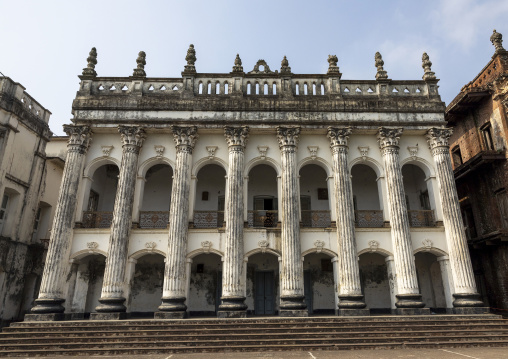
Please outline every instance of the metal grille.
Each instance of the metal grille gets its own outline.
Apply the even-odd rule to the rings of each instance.
[[[434,227],[436,224],[434,219],[433,210],[408,210],[408,215],[409,223],[411,227]]]
[[[110,228],[112,222],[113,216],[113,212],[106,212],[88,211],[83,212],[83,228]]]
[[[303,227],[324,228],[331,226],[331,218],[329,210],[301,210],[302,225]]]
[[[193,222],[195,228],[218,228],[223,227],[224,217],[224,211],[194,211],[194,217]]]
[[[169,219],[169,211],[141,211],[140,216],[139,227],[145,229],[164,229],[168,227]]]
[[[355,210],[355,226],[361,228],[376,228],[383,227],[384,223],[383,216],[383,210]]]
[[[274,210],[248,210],[248,227],[264,227],[271,228],[277,226],[278,216],[278,211]]]

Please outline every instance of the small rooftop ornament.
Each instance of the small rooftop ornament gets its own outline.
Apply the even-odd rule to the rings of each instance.
[[[377,68],[376,79],[378,80],[383,79],[387,79],[388,77],[387,72],[384,70],[383,65],[384,67],[384,62],[382,58],[382,55],[378,52],[376,52],[375,57],[375,65]]]
[[[335,55],[328,55],[328,60],[329,66],[327,74],[340,74],[339,68],[337,65],[338,61],[338,57]]]
[[[505,50],[502,45],[502,34],[497,32],[496,31],[494,28],[493,33],[490,38],[490,40],[495,47],[496,53],[503,51],[505,51]]]
[[[97,77],[97,74],[95,70],[95,66],[97,63],[97,54],[96,49],[94,46],[89,53],[89,55],[87,59],[87,67],[83,69],[82,75],[85,76]]]
[[[134,69],[133,76],[136,77],[146,77],[146,72],[144,71],[144,67],[146,64],[146,54],[144,51],[140,51],[136,60],[137,64],[137,68]]]
[[[285,55],[283,59],[281,62],[281,73],[291,73],[291,67],[289,67],[289,63]]]
[[[422,56],[422,67],[424,70],[423,80],[427,81],[428,80],[435,80],[436,78],[435,74],[431,69],[432,63],[429,58],[428,54],[425,51]]]
[[[187,64],[184,69],[184,72],[196,72],[195,65],[196,60],[197,60],[196,56],[196,52],[193,44],[190,44],[185,59],[187,62]]]
[[[239,54],[237,54],[235,59],[233,68],[233,72],[243,72],[242,62],[240,56],[239,58]]]

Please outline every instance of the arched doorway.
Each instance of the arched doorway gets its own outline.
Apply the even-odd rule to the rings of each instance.
[[[156,164],[148,169],[145,176],[145,181],[142,201],[140,209],[139,222],[139,227],[148,229],[157,228],[167,228],[169,220],[169,213],[171,197],[173,172],[171,166],[164,164]]]
[[[111,225],[116,195],[119,173],[118,167],[114,164],[106,164],[96,169],[92,177],[92,181],[87,201],[86,209],[83,213],[82,223],[84,228],[109,228]]]
[[[91,254],[77,260],[75,268],[76,272],[76,276],[72,300],[71,311],[74,317],[87,317],[90,313],[95,311],[95,308],[99,305],[104,275],[106,257],[100,254]]]
[[[359,256],[360,277],[362,290],[367,306],[371,311],[371,313],[391,313],[391,297],[390,284],[387,265],[384,256],[378,253],[372,253],[364,253]]]
[[[260,164],[252,168],[249,173],[248,198],[248,223],[249,227],[276,227],[278,220],[278,205],[277,174],[274,168],[265,164]]]
[[[212,253],[203,253],[192,258],[190,279],[189,284],[189,293],[187,297],[187,310],[190,316],[216,316],[222,292],[222,259],[218,254]]]
[[[442,275],[440,265],[435,254],[428,252],[418,252],[415,256],[415,262],[417,273],[419,286],[422,296],[423,301],[434,313],[446,313],[446,302]]]
[[[247,269],[247,281],[246,285],[247,289],[246,302],[248,306],[248,313],[258,315],[274,315],[278,313],[280,300],[279,279],[279,261],[277,256],[271,253],[257,253],[252,255],[248,258]]]
[[[435,221],[434,212],[432,207],[433,203],[431,199],[427,185],[426,176],[423,170],[419,167],[413,164],[405,164],[402,168],[402,172],[406,204],[408,212],[409,223],[411,227],[427,227],[435,225]]]
[[[197,174],[197,178],[194,215],[193,224],[195,228],[212,228],[223,227],[224,221],[225,192],[226,184],[226,172],[224,168],[215,164],[208,164],[201,168]]]
[[[307,307],[309,314],[334,314],[335,310],[335,283],[333,273],[333,266],[332,259],[328,254],[322,253],[309,253],[304,258],[303,268],[304,270],[304,290]]]
[[[310,164],[303,166],[300,170],[300,199],[301,217],[302,227],[330,227],[331,222],[328,190],[327,177],[328,177],[326,172],[322,167],[315,164]]]
[[[355,164],[351,170],[352,180],[353,202],[355,213],[355,227],[383,227],[384,224],[379,185],[376,172],[369,166],[364,164]]]
[[[162,290],[164,275],[164,256],[155,252],[154,254],[147,254],[137,259],[135,266],[133,277],[131,281],[130,298],[130,311],[133,316],[153,317],[153,313],[158,310],[162,295]]]

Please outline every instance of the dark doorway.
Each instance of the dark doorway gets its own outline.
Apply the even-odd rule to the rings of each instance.
[[[217,281],[216,294],[215,309],[216,313],[217,313],[219,309],[219,306],[221,303],[222,289],[222,271],[218,271],[220,272],[217,272]]]
[[[312,286],[311,275],[311,271],[307,270],[305,271],[304,272],[304,290],[305,300],[307,307],[308,311],[308,315],[313,313],[313,295]]]
[[[271,270],[270,272],[256,272],[256,278],[255,287],[256,291],[255,298],[255,315],[275,315],[275,293],[274,278],[274,274]]]

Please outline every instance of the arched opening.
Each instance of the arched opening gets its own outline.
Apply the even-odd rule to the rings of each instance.
[[[88,199],[87,209],[83,214],[83,228],[109,228],[111,224],[115,200],[119,174],[119,170],[117,166],[113,164],[106,164],[98,168],[94,173],[92,178],[92,182]]]
[[[248,223],[249,227],[276,227],[278,222],[277,175],[275,169],[267,164],[261,164],[252,168],[249,173],[248,200]]]
[[[420,291],[422,295],[422,300],[434,313],[446,313],[446,301],[444,291],[443,278],[439,262],[437,261],[437,257],[433,253],[425,252],[418,252],[415,256],[415,263]]]
[[[295,88],[295,93],[297,96],[300,95],[299,83],[296,83]]]
[[[306,83],[304,83],[304,95],[307,96],[308,94],[308,84]]]
[[[199,82],[198,91],[199,94],[203,94],[203,83],[201,82]]]
[[[32,237],[32,241],[35,242],[39,241],[41,239],[48,239],[49,237],[50,219],[52,206],[47,203],[41,201],[38,208],[34,222]]]
[[[273,83],[272,88],[272,94],[275,95],[277,94],[277,88],[276,83]]]
[[[315,95],[317,94],[316,89],[316,85],[314,82],[312,85],[312,94]]]
[[[224,84],[224,94],[227,94],[225,95],[229,94],[229,85],[226,81]]]
[[[76,275],[71,307],[71,311],[75,317],[87,317],[89,313],[94,312],[96,307],[98,306],[101,295],[105,266],[105,262],[106,258],[102,255],[91,254],[84,257],[73,264],[73,271]]]
[[[321,87],[321,95],[325,95],[325,88],[324,84],[321,84],[320,89]]]
[[[130,310],[132,315],[145,317],[150,316],[153,318],[153,314],[157,309],[160,304],[162,296],[162,291],[164,276],[164,258],[161,254],[155,253],[145,255],[138,259],[135,265],[133,277],[131,281],[130,300]]]
[[[327,173],[321,166],[314,164],[309,164],[304,166],[300,170],[300,198],[301,218],[302,226],[305,227],[322,227],[320,228],[330,227],[331,223],[328,189],[327,184]]]
[[[246,303],[248,307],[248,313],[252,313],[256,315],[276,315],[279,309],[280,294],[279,285],[279,264],[278,257],[270,253],[257,253],[252,255],[248,258],[247,269],[247,290]]]
[[[359,256],[360,279],[361,281],[362,293],[364,296],[365,302],[372,313],[391,313],[391,301],[390,284],[388,276],[388,270],[385,257],[378,253],[364,253]]]
[[[34,273],[30,273],[25,277],[25,281],[23,291],[22,300],[18,317],[21,319],[26,313],[30,313],[30,309],[34,306],[34,300],[38,298],[38,294],[40,285],[40,277]]]
[[[189,287],[189,293],[187,297],[187,309],[190,315],[199,316],[216,316],[220,302],[220,298],[222,294],[222,261],[220,256],[214,253],[204,253],[196,256],[192,259],[191,268],[191,273]]]
[[[268,95],[269,94],[268,91],[268,83],[265,83],[263,86],[263,91],[264,95]]]
[[[223,167],[215,164],[208,164],[201,168],[197,174],[197,180],[193,224],[195,228],[214,228],[223,227],[224,223],[225,192],[226,184],[225,176],[226,172]]]
[[[212,86],[211,82],[208,82],[207,87],[207,93],[208,95],[212,94]]]
[[[305,256],[303,265],[304,273],[304,290],[307,307],[309,314],[334,314],[335,308],[335,292],[334,287],[335,283],[333,273],[333,264],[329,255],[322,253],[310,253]]]
[[[376,172],[369,166],[364,164],[363,164],[356,164],[351,168],[353,198],[353,202],[355,213],[355,227],[383,227],[384,223],[383,218],[383,212],[381,208],[380,196]]]
[[[11,237],[11,233],[16,226],[16,221],[19,220],[20,203],[20,193],[16,190],[12,188],[6,187],[0,203],[0,235],[6,237]]]
[[[426,177],[424,171],[419,167],[413,164],[405,164],[402,168],[402,172],[405,196],[408,213],[409,222],[411,227],[429,227],[435,225],[434,214],[431,207],[431,203],[427,186]]]
[[[171,198],[173,171],[170,165],[164,164],[157,164],[149,168],[146,173],[143,194],[140,211],[139,224],[139,228],[167,228],[169,220],[169,214]]]
[[[252,90],[251,86],[252,88],[252,86],[250,82],[248,82],[247,85],[247,95],[251,95]]]
[[[218,81],[215,86],[215,94],[220,94],[220,84]]]
[[[260,87],[259,83],[256,82],[255,87],[255,94],[258,95],[260,94]]]

